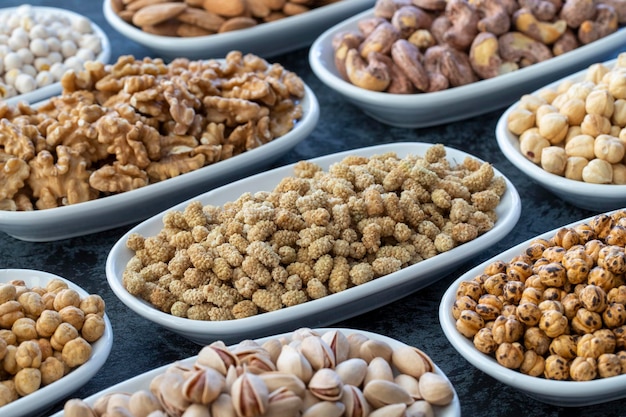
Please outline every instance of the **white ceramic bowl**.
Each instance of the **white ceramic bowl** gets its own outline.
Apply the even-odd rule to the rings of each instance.
[[[120,300],[139,315],[200,344],[207,343],[219,339],[231,341],[238,338],[262,336],[303,326],[314,327],[338,322],[395,301],[440,279],[462,262],[499,241],[513,228],[520,216],[521,206],[518,193],[511,182],[507,180],[507,189],[496,211],[498,219],[493,229],[473,240],[446,252],[396,272],[335,294],[294,306],[246,318],[224,322],[216,321],[200,321],[177,317],[160,311],[148,303],[130,294],[122,284],[123,271],[134,253],[125,246],[130,233],[138,233],[144,236],[155,236],[162,228],[163,212],[145,221],[132,229],[115,244],[109,254],[106,264],[106,274],[109,285]],[[220,205],[230,201],[234,201],[246,192],[270,191],[283,179],[293,175],[293,164],[238,181],[193,198],[203,204]],[[433,144],[419,143],[394,143],[343,152],[310,160],[325,169],[349,155],[369,156],[386,152],[394,152],[401,157],[410,154],[421,155]],[[449,161],[461,161],[469,154],[446,147]],[[183,210],[189,202],[185,202],[171,208],[173,210]]]
[[[496,126],[496,136],[497,142],[502,152],[511,163],[534,181],[564,200],[573,205],[581,208],[598,212],[616,209],[626,205],[626,185],[608,184],[594,184],[573,180],[547,172],[538,165],[526,158],[520,151],[518,136],[510,132],[507,127],[507,120],[511,112],[519,106],[519,101],[510,106],[501,116]],[[561,83],[566,80],[580,81],[588,70],[584,69],[574,74],[553,82],[540,89],[555,89]],[[603,63],[609,68],[613,66],[616,60],[614,59]]]
[[[189,38],[169,37],[150,34],[126,22],[117,15],[111,7],[111,0],[104,0],[103,5],[104,16],[111,26],[120,33],[132,40],[150,49],[162,57],[169,60],[179,57],[186,57],[192,59],[218,58],[226,55],[229,51],[238,50],[244,53],[252,53],[265,58],[278,55],[310,45],[320,33],[332,25],[365,9],[373,6],[375,0],[342,0],[327,6],[317,8],[308,12],[241,30],[212,35]]]
[[[41,388],[27,396],[0,407],[0,416],[5,417],[14,417],[33,416],[58,402],[80,388],[96,374],[105,363],[110,353],[113,342],[113,336],[111,324],[106,313],[104,317],[106,327],[105,332],[101,338],[92,344],[92,356],[87,362],[73,370],[65,376],[57,381]],[[53,274],[37,270],[19,269],[0,269],[0,282],[5,283],[15,279],[24,281],[28,287],[39,286],[45,287],[48,282],[53,279],[60,279],[66,282],[70,288],[78,292],[82,298],[89,295],[85,290],[68,280]]]
[[[60,81],[52,84],[39,88],[31,92],[22,94],[12,97],[6,99],[5,102],[12,105],[22,101],[29,103],[35,103],[59,94],[63,91]],[[98,36],[101,42],[101,51],[97,56],[95,60],[104,63],[108,63],[111,55],[111,47],[109,39],[105,32],[95,23],[89,19],[94,34]],[[34,6],[30,6],[35,13],[45,13],[65,16],[72,20],[86,17],[77,13],[65,9],[53,7]],[[13,12],[17,7],[0,9],[0,14]]]
[[[29,241],[53,241],[88,234],[121,226],[147,218],[176,203],[184,200],[198,193],[258,171],[268,166],[303,140],[313,131],[319,118],[319,105],[317,99],[311,89],[305,85],[305,95],[301,102],[303,110],[303,115],[290,132],[263,145],[230,158],[185,174],[130,191],[81,203],[44,210],[22,211],[0,211],[0,230],[18,239]]]
[[[169,364],[144,373],[110,387],[85,399],[88,404],[93,405],[96,400],[104,395],[123,392],[132,393],[142,389],[148,389],[152,379],[167,370],[173,364]],[[375,333],[360,330],[341,328],[315,328],[311,331],[322,334],[328,331],[340,331],[346,336],[353,333],[357,333],[365,336],[372,340],[383,341],[393,348],[405,347],[407,345],[395,339]],[[435,417],[460,417],[461,413],[461,408],[459,398],[455,391],[454,397],[451,403],[445,406],[434,406]],[[261,344],[271,339],[290,339],[294,333],[282,333],[258,339],[255,340]],[[193,356],[177,362],[183,365],[192,365],[196,360],[197,356]],[[439,367],[435,363],[435,372],[443,377],[448,378]],[[429,355],[429,348],[416,346],[426,354]],[[50,417],[63,417],[65,412],[61,411]],[[244,340],[243,336],[237,340]]]
[[[360,20],[374,16],[373,9],[361,13],[334,26],[323,33],[312,45],[309,52],[309,60],[312,70],[321,81],[372,118],[388,125],[411,128],[438,125],[461,120],[486,113],[506,106],[516,100],[522,95],[563,76],[597,61],[607,59],[624,45],[626,38],[626,30],[622,29],[600,40],[549,60],[500,76],[466,85],[437,92],[405,95],[371,91],[358,87],[343,79],[339,74],[335,66],[332,39],[338,33],[345,31],[358,31],[357,24]]]
[[[451,313],[459,284],[464,281],[469,281],[483,272],[486,266],[495,261],[499,260],[507,262],[515,256],[523,253],[533,239],[538,238],[550,239],[560,227],[510,248],[468,271],[453,282],[442,298],[439,311],[439,318],[444,334],[452,345],[467,361],[480,370],[504,384],[508,385],[539,401],[557,406],[570,407],[582,407],[607,402],[626,397],[626,375],[588,381],[561,381],[529,376],[517,371],[506,368],[497,363],[495,359],[477,350],[470,339],[463,336],[455,327],[455,320]],[[591,218],[579,221],[561,227],[571,227],[577,224],[588,222]]]

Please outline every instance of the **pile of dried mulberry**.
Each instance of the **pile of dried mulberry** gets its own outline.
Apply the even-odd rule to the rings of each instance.
[[[399,270],[467,242],[490,230],[496,221],[496,208],[506,188],[505,178],[496,175],[491,164],[468,157],[460,164],[454,166],[447,160],[445,147],[439,144],[429,147],[423,157],[412,155],[400,158],[393,152],[370,157],[350,156],[324,170],[313,162],[301,161],[294,166],[294,176],[284,178],[273,190],[243,194],[235,201],[220,206],[204,205],[197,201],[189,203],[182,211],[169,211],[163,218],[164,228],[155,236],[130,235],[127,245],[134,253],[123,274],[123,285],[132,294],[146,300],[162,311],[190,319],[219,321],[242,318],[299,304],[345,290]]]

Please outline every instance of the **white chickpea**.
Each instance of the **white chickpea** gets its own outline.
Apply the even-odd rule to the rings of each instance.
[[[20,16],[16,14],[13,14],[8,18],[7,23],[11,31],[12,30],[16,28],[19,27],[20,21]]]
[[[49,71],[53,76],[55,80],[60,80],[65,72],[66,72],[68,68],[67,68],[63,62],[55,62],[57,63],[53,63],[49,70]]]
[[[8,45],[4,44],[0,45],[0,58],[4,58],[8,53],[13,52]]]
[[[27,48],[29,44],[29,39],[27,33],[23,31],[21,32],[14,31],[9,38],[8,43],[9,47],[14,51],[18,50],[22,48]]]
[[[34,61],[33,66],[34,64],[34,66],[38,72],[45,71],[49,70],[52,64],[52,63],[49,58],[45,57],[37,57]]]
[[[588,160],[595,158],[594,147],[595,138],[589,135],[580,134],[573,137],[565,144],[565,150],[567,155],[571,157],[574,156],[586,158]]]
[[[37,72],[36,68],[32,65],[31,64],[27,64],[22,67],[21,70],[22,73],[27,74],[33,77],[35,77],[37,73]]]
[[[76,52],[75,57],[82,59],[84,61],[91,61],[95,60],[96,56],[94,52],[92,50],[84,48],[81,48]]]
[[[20,56],[23,65],[30,64],[32,64],[34,60],[34,55],[30,49],[26,48],[22,48],[15,52]]]
[[[623,163],[619,163],[617,164],[613,164],[612,167],[613,171],[613,175],[612,180],[613,184],[625,185],[626,183],[626,165],[622,164]]]
[[[9,85],[14,86],[16,78],[21,74],[20,70],[16,68],[12,69],[11,69],[5,73],[5,77],[4,78],[5,82]]]
[[[44,39],[49,38],[50,34],[46,27],[41,24],[35,24],[31,29],[29,32],[29,37],[32,39]]]
[[[625,150],[623,145],[618,138],[607,134],[603,134],[596,137],[594,144],[594,152],[596,157],[611,163],[617,163],[621,161],[625,155]]]
[[[60,52],[61,50],[61,41],[57,38],[52,36],[47,38],[46,37],[46,42],[48,45],[49,51],[54,52]]]
[[[30,49],[34,55],[39,57],[46,56],[49,54],[49,46],[47,42],[43,39],[41,38],[34,38],[36,39],[32,39],[30,45]]]
[[[0,97],[5,98],[16,96],[17,92],[13,86],[7,84],[1,83],[0,84]]]
[[[43,87],[51,84],[55,82],[55,80],[52,74],[48,71],[43,70],[45,71],[40,71],[37,75],[35,79],[38,87]]]
[[[558,175],[563,176],[564,174],[567,162],[567,157],[564,148],[557,146],[549,146],[542,149],[541,162],[542,168],[548,172]]]
[[[610,184],[612,181],[613,170],[612,166],[609,162],[599,159],[591,160],[583,170],[582,174],[584,182],[599,184]]]
[[[81,48],[86,48],[92,51],[96,54],[99,54],[102,50],[101,40],[98,35],[94,34],[85,34],[78,43]]]
[[[23,74],[18,75],[15,81],[15,86],[16,90],[20,93],[26,93],[34,91],[37,87],[37,82],[33,76],[25,73],[21,73]]]
[[[82,70],[84,66],[84,62],[81,58],[74,56],[69,56],[64,62],[65,66],[69,69],[72,69],[76,71],[80,71]]]
[[[62,55],[66,58],[73,56],[76,54],[78,48],[77,47],[73,40],[66,39],[61,42],[61,51]]]
[[[579,181],[583,181],[582,171],[589,161],[583,157],[577,156],[570,156],[567,160],[564,176],[569,179]]]
[[[50,53],[47,58],[52,64],[62,62],[64,59],[61,53],[59,52],[50,52]]]
[[[89,20],[83,17],[78,17],[80,18],[75,19],[72,24],[73,29],[82,34],[89,33],[93,32],[92,31],[91,22],[90,24]]]
[[[15,52],[11,52],[4,56],[4,65],[5,71],[9,71],[14,69],[18,69],[22,67],[23,63],[21,57]]]

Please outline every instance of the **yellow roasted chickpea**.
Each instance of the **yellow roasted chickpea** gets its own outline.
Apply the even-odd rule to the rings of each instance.
[[[541,154],[541,167],[546,171],[560,176],[564,176],[565,169],[567,162],[567,156],[564,148],[557,146],[549,146],[542,149]]]
[[[519,139],[520,151],[524,156],[534,163],[539,164],[541,161],[542,153],[543,149],[550,146],[550,142],[540,134],[538,128],[533,128],[527,130],[521,134]]]
[[[606,161],[612,164],[620,162],[624,158],[625,152],[624,146],[618,138],[607,134],[600,134],[595,139],[593,148],[595,157]]]
[[[610,184],[613,180],[613,169],[612,164],[604,160],[596,158],[592,160],[583,168],[582,172],[582,176],[584,181],[589,183],[600,184]]]

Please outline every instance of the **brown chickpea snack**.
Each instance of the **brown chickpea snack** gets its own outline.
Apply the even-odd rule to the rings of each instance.
[[[327,171],[307,160],[295,164],[293,176],[284,178],[273,190],[245,194],[221,207],[192,202],[182,211],[170,211],[163,217],[163,229],[155,236],[130,235],[126,246],[135,253],[123,272],[122,282],[128,292],[149,302],[164,312],[191,319],[221,321],[241,318],[299,304],[345,290],[399,270],[467,242],[490,230],[497,219],[496,208],[507,187],[504,178],[495,175],[492,165],[468,157],[455,167],[447,160],[444,145],[432,145],[423,156],[410,155],[400,159],[395,153],[371,156],[349,156],[331,165]]]
[[[177,176],[229,158],[269,142],[289,132],[303,115],[300,100],[304,95],[304,83],[297,75],[254,55],[231,51],[224,60],[192,61],[180,58],[166,65],[160,58],[138,60],[130,56],[121,56],[112,66],[90,61],[81,73],[67,72],[62,79],[63,94],[50,99],[48,103],[36,109],[22,103],[16,106],[0,105],[0,210],[30,210],[51,208],[83,202],[132,190]]]
[[[40,388],[57,381],[91,358],[92,344],[100,339],[105,331],[104,321],[98,326],[91,325],[92,317],[97,317],[99,322],[104,315],[104,302],[99,295],[92,294],[82,300],[89,300],[84,305],[89,308],[86,312],[69,304],[70,299],[81,303],[81,297],[63,281],[55,278],[44,287],[28,288],[24,281],[16,280],[0,284],[0,333],[0,407],[34,392]],[[45,298],[52,301],[48,306],[41,303]],[[98,310],[90,308],[97,304]],[[4,389],[13,386],[13,390]]]
[[[626,374],[626,368],[618,358],[626,355],[626,310],[624,306],[626,259],[625,245],[626,229],[626,209],[593,217],[586,223],[560,229],[549,239],[536,239],[519,255],[509,262],[496,261],[486,267],[484,273],[458,286],[452,312],[458,331],[472,341],[478,350],[493,357],[501,365],[532,376],[544,377],[548,379],[581,381]],[[506,297],[493,286],[487,285],[496,276],[502,277],[507,285],[514,283],[521,298]],[[523,265],[529,274],[511,273],[513,265]],[[489,301],[490,309],[479,308],[494,297],[500,302]]]

